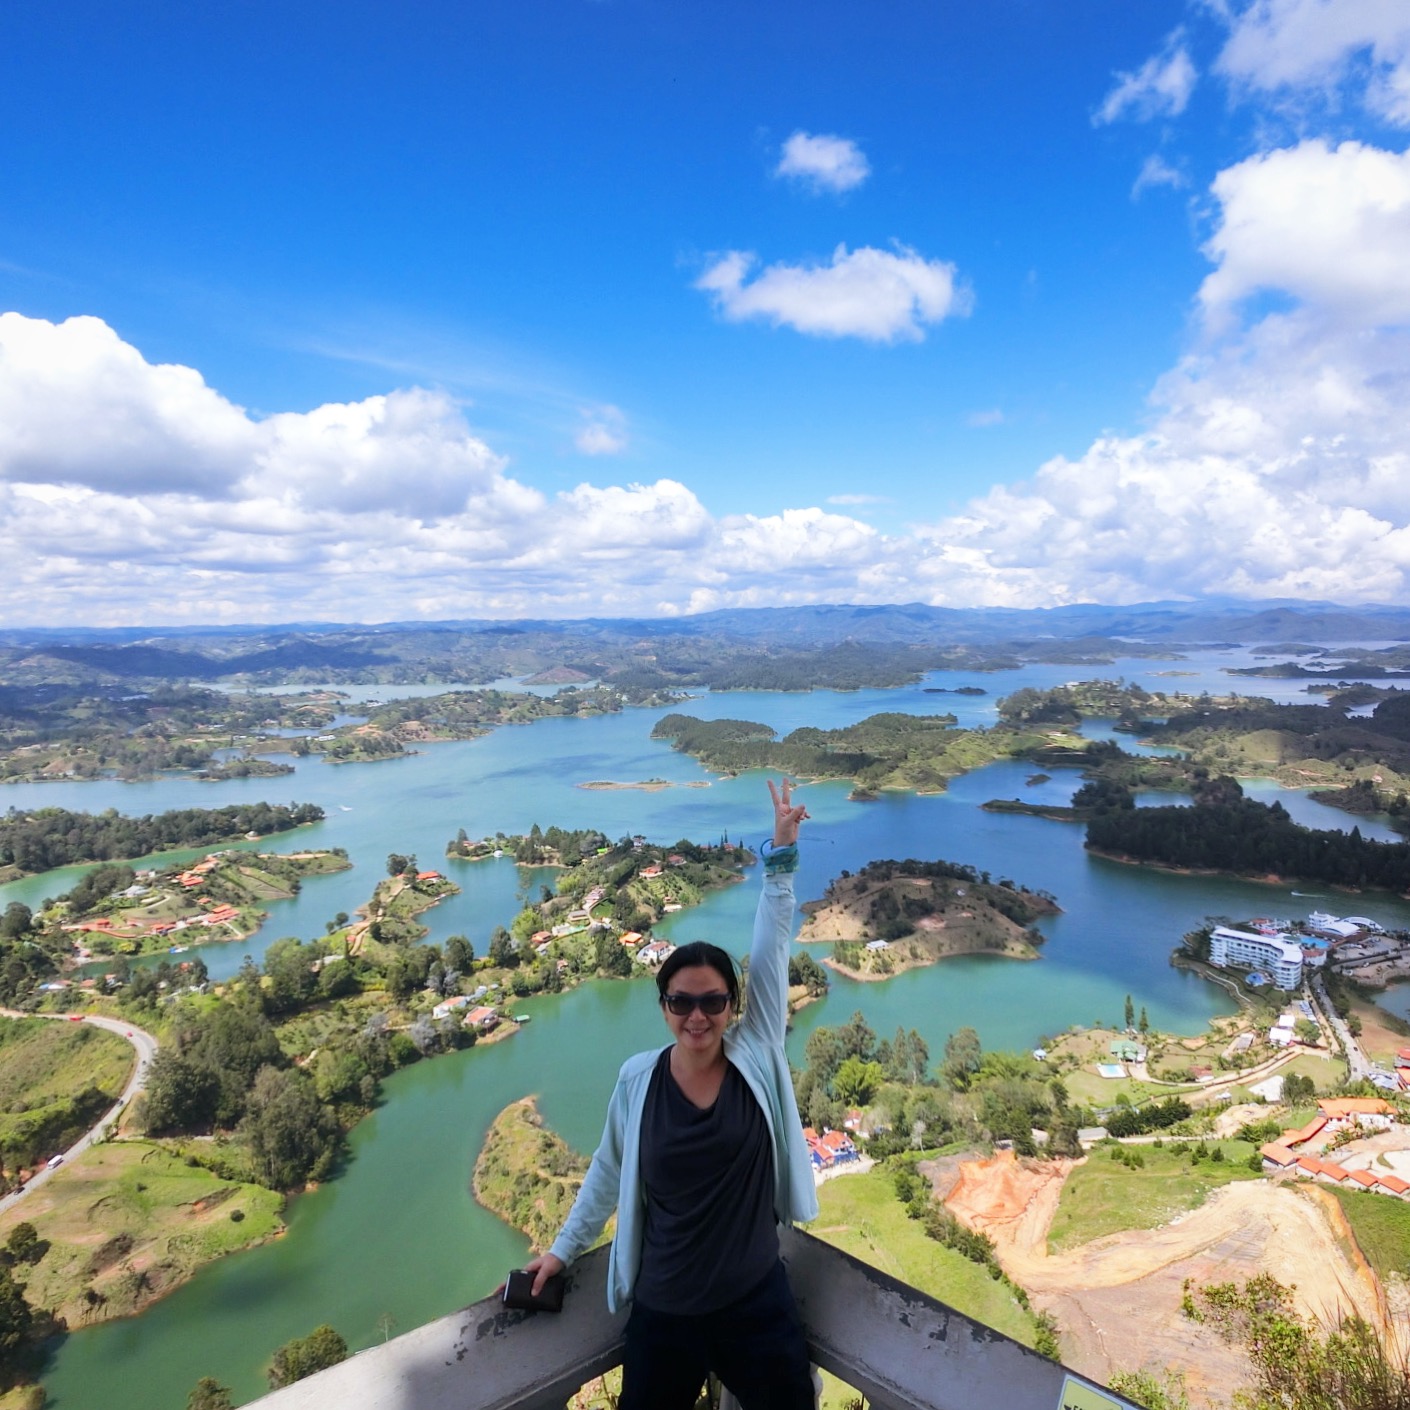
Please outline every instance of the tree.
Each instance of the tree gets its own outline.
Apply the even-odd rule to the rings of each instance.
[[[828,977],[823,967],[806,952],[801,951],[789,958],[788,981],[791,986],[804,985],[810,995],[817,996],[826,992],[829,986]]]
[[[329,1325],[323,1324],[305,1337],[292,1339],[275,1352],[268,1374],[271,1388],[276,1389],[289,1385],[300,1379],[337,1364],[348,1357],[348,1347],[344,1338]]]
[[[888,1079],[908,1085],[918,1085],[925,1081],[930,1062],[928,1046],[915,1029],[907,1031],[898,1026],[895,1036],[890,1043],[880,1045],[885,1052],[878,1051],[878,1057],[885,1069]]]
[[[1132,997],[1129,993],[1125,996],[1124,1009],[1124,1027],[1128,1029],[1134,1027],[1135,1021],[1135,1013]]]
[[[633,964],[632,954],[629,947],[623,945],[613,932],[604,930],[599,932],[595,944],[595,956],[597,968],[608,976],[625,977],[631,976]]]
[[[6,1243],[6,1251],[13,1262],[22,1263],[37,1261],[48,1245],[42,1244],[34,1225],[27,1221],[20,1221],[12,1229]]]
[[[202,1130],[214,1124],[220,1104],[221,1084],[219,1074],[209,1067],[164,1046],[153,1058],[144,1099],[144,1125],[148,1133]]]
[[[304,1006],[314,994],[317,987],[317,976],[313,969],[314,949],[296,938],[283,938],[273,942],[265,953],[264,970],[270,981],[265,991],[267,1006],[275,1014],[292,1013]]]
[[[0,921],[0,939],[13,940],[18,939],[28,934],[32,927],[33,916],[30,907],[18,901],[13,901],[8,904]]]
[[[444,948],[446,966],[462,975],[470,973],[475,957],[474,948],[468,939],[462,935],[452,935],[446,940]]]
[[[867,1105],[886,1077],[881,1064],[875,1061],[865,1061],[854,1055],[846,1058],[839,1067],[833,1079],[832,1087],[837,1100],[850,1107],[859,1107]]]
[[[186,1404],[186,1410],[234,1410],[234,1403],[229,1389],[210,1377],[202,1377],[189,1394]]]
[[[1319,1026],[1312,1020],[1305,1018],[1299,1018],[1294,1025],[1294,1032],[1298,1041],[1305,1045],[1314,1046],[1318,1045],[1321,1036]]]
[[[272,1189],[290,1189],[324,1173],[331,1163],[341,1133],[334,1117],[319,1103],[313,1080],[301,1070],[261,1068],[249,1097],[248,1108],[243,1127],[249,1138],[252,1163],[259,1181]]]
[[[402,874],[408,869],[408,865],[414,865],[415,858],[393,852],[388,855],[386,865],[388,876],[394,878]]]
[[[1146,1007],[1143,1005],[1140,1010],[1138,1025],[1139,1032],[1144,1036],[1149,1032],[1149,1022]]]
[[[492,964],[499,967],[512,968],[520,962],[520,954],[512,936],[503,926],[497,926],[492,934],[489,946],[488,957]]]
[[[971,1027],[963,1027],[953,1034],[946,1041],[941,1072],[944,1079],[953,1089],[960,1091],[968,1090],[974,1076],[979,1071],[982,1061],[982,1049],[977,1032]]]
[[[6,1378],[15,1368],[18,1357],[26,1343],[33,1325],[33,1312],[25,1298],[24,1289],[15,1282],[8,1266],[0,1266],[0,1379]]]

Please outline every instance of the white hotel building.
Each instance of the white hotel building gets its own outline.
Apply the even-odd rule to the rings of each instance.
[[[1210,963],[1215,966],[1265,971],[1271,975],[1276,988],[1286,991],[1295,990],[1301,986],[1303,959],[1301,947],[1290,939],[1264,936],[1224,926],[1216,926],[1210,934]]]

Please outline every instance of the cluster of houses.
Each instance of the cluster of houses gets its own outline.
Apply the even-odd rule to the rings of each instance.
[[[858,1161],[860,1154],[851,1138],[846,1132],[826,1129],[820,1134],[812,1126],[805,1126],[803,1133],[809,1149],[811,1164],[816,1175]]]
[[[1396,1109],[1381,1098],[1325,1098],[1318,1102],[1318,1113],[1304,1128],[1285,1130],[1278,1139],[1263,1145],[1260,1150],[1264,1172],[1308,1179],[1348,1189],[1363,1189],[1404,1199],[1410,1197],[1410,1183],[1389,1171],[1361,1169],[1352,1170],[1322,1157],[1327,1139],[1347,1130],[1387,1130],[1396,1123]]]
[[[200,913],[151,924],[100,916],[63,924],[63,931],[76,935],[89,934],[103,935],[119,940],[134,940],[144,936],[166,936],[195,927],[209,928],[234,924],[239,918],[238,908],[230,904],[217,904],[210,896],[195,896],[195,904],[209,908]],[[221,853],[214,853],[177,875],[174,883],[186,892],[193,891],[206,884],[209,877],[221,864]],[[138,872],[138,881],[119,894],[126,899],[137,899],[151,892],[149,883],[156,878],[157,872]],[[76,958],[82,961],[92,958],[91,954],[76,940]]]

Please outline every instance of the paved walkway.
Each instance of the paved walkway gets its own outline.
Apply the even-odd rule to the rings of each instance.
[[[118,1034],[129,1041],[137,1052],[137,1061],[126,1085],[116,1103],[88,1132],[63,1153],[64,1161],[73,1158],[107,1136],[125,1107],[145,1087],[152,1060],[155,1056],[159,1046],[154,1036],[128,1022],[99,1015],[84,1014],[82,1021]],[[0,1214],[20,1201],[28,1191],[46,1182],[54,1174],[50,1168],[44,1168],[32,1175],[25,1188],[0,1198]],[[0,1007],[0,1016],[15,1018],[39,1017],[60,1021],[73,1021],[73,1014],[30,1014]]]

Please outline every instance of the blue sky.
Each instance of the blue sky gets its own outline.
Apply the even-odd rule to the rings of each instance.
[[[683,613],[721,606],[820,601],[1030,605],[1234,594],[1404,602],[1410,565],[1410,257],[1410,7],[1397,0],[1086,0],[1082,3],[673,5],[635,0],[309,4],[10,6],[0,29],[0,552],[9,567],[0,623],[49,625]]]

